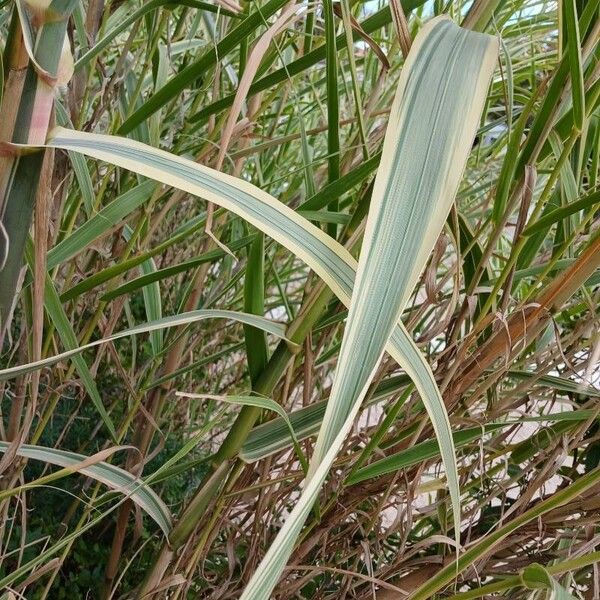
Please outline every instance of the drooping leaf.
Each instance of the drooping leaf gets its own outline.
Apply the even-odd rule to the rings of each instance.
[[[21,457],[48,463],[68,469],[75,467],[75,471],[92,478],[125,495],[143,509],[158,525],[167,537],[171,528],[171,520],[170,511],[157,494],[146,484],[126,471],[106,462],[99,462],[92,464],[86,464],[88,457],[77,453],[34,445],[21,444],[15,453]],[[11,445],[7,442],[0,441],[0,453],[6,452]]]
[[[546,568],[537,563],[532,563],[523,569],[520,574],[521,581],[526,588],[534,590],[548,590],[551,594],[552,600],[576,600],[576,597],[571,594],[550,575]]]
[[[345,305],[349,306],[356,270],[356,261],[345,248],[295,212],[265,192],[247,182],[135,141],[119,137],[85,133],[56,127],[48,141],[50,146],[79,152],[116,165],[206,199],[238,215],[283,245],[309,265],[325,282]],[[403,368],[414,383],[430,416],[442,445],[442,457],[449,473],[456,470],[450,428],[442,398],[429,365],[400,321],[392,333],[387,349],[390,354]],[[486,93],[483,85],[480,94]]]

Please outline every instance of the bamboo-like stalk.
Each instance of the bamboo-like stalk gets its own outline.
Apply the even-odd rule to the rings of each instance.
[[[338,63],[335,30],[335,19],[332,0],[324,0],[324,12],[326,43],[327,52],[326,61],[328,138],[328,183],[334,183],[340,176],[340,167],[339,114],[338,77]],[[337,237],[337,226],[334,222],[327,226],[328,233],[333,237]],[[335,200],[328,204],[328,210],[337,211],[339,201]]]
[[[0,114],[2,151],[3,156],[0,165],[0,220],[7,239],[0,239],[0,254],[3,258],[3,268],[0,272],[0,347],[9,325],[18,289],[25,242],[31,223],[34,204],[44,156],[44,151],[21,155],[11,144],[43,144],[53,117],[54,95],[64,50],[68,18],[77,4],[76,0],[52,0],[48,6],[40,7],[40,2],[29,5],[32,10],[29,15],[26,3],[21,2],[14,7],[9,39],[7,43],[8,72]],[[34,55],[28,56],[28,32],[23,32],[23,27],[28,27],[29,19],[37,29],[34,47],[29,49]]]

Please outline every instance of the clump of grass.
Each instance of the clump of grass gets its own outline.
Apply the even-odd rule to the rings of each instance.
[[[454,598],[597,597],[598,548],[595,494],[598,486],[599,307],[600,23],[598,2],[433,2],[287,4],[281,0],[257,3],[22,1],[0,2],[1,77],[0,132],[0,334],[2,543],[0,585],[8,597],[201,598]],[[443,13],[463,29],[433,19]],[[449,32],[460,41],[443,51]],[[452,71],[452,52],[465,51]]]

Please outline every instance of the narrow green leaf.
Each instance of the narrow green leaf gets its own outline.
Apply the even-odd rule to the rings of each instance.
[[[264,241],[264,234],[259,233],[250,245],[248,255],[244,284],[244,310],[248,313],[262,316],[265,312],[264,301],[265,288],[264,275],[265,270],[264,259],[265,248]],[[255,384],[256,380],[264,369],[268,361],[268,348],[265,333],[260,330],[245,324],[244,328],[246,351],[251,383]]]
[[[144,274],[127,282],[102,296],[102,300],[108,301],[125,294],[128,294],[141,288],[151,283],[168,278],[183,272],[189,271],[204,263],[213,262],[227,255],[225,251],[220,248],[216,248],[197,257],[184,262],[159,269],[155,271]],[[257,235],[253,234],[227,244],[229,250],[234,251],[245,247],[255,239]]]
[[[323,223],[345,224],[350,221],[350,215],[338,212],[324,211],[314,211],[298,210],[298,214],[311,221]]]
[[[349,486],[389,473],[394,472],[439,456],[439,445],[436,439],[421,442],[407,449],[374,462],[357,470],[355,474],[349,477],[346,482]],[[474,427],[453,433],[454,447],[459,448],[479,438],[486,432],[508,426],[503,424],[494,424],[483,427]]]
[[[600,191],[595,191],[575,201],[550,211],[545,214],[534,223],[526,228],[522,235],[529,236],[545,230],[569,216],[586,209],[591,208],[600,203]]]
[[[588,384],[576,382],[566,378],[552,375],[544,375],[540,376],[534,373],[523,371],[509,370],[509,376],[523,380],[532,380],[532,385],[538,385],[545,386],[551,389],[571,393],[575,393],[592,397],[600,397],[600,389],[595,388]]]
[[[53,283],[48,274],[46,273],[44,287],[44,304],[47,314],[54,325],[63,345],[67,350],[66,354],[72,357],[72,361],[79,376],[97,411],[112,437],[116,440],[116,431],[113,423],[105,408],[96,385],[95,380],[84,358],[80,356],[77,337],[63,307]],[[33,263],[33,255],[30,243],[25,252],[27,261],[31,270]]]
[[[335,181],[326,185],[309,198],[299,206],[298,211],[302,213],[313,211],[318,211],[326,206],[332,198],[339,198],[342,194],[346,192],[356,185],[364,181],[365,177],[377,169],[381,158],[381,153],[377,153],[368,160],[363,162],[355,168]],[[308,216],[305,218],[312,218]]]
[[[517,170],[517,158],[519,154],[524,131],[534,107],[537,99],[536,94],[532,95],[522,112],[514,126],[511,127],[511,131],[506,151],[496,186],[496,191],[493,208],[493,217],[495,222],[499,222],[504,213],[511,189],[516,183],[515,178],[515,174]]]
[[[146,319],[150,322],[157,321],[162,318],[162,302],[160,286],[157,281],[155,281],[142,287],[142,293],[146,315]],[[163,329],[156,329],[150,332],[150,343],[154,357],[161,353],[163,345]],[[140,269],[146,275],[156,274],[157,270],[153,258],[149,258],[140,264]],[[128,242],[131,238],[133,231],[127,224],[123,229],[123,236]]]
[[[47,269],[50,270],[76,255],[102,236],[149,199],[156,186],[155,181],[147,180],[119,196],[86,221],[70,235],[50,249],[47,255]]]
[[[585,99],[583,69],[583,62],[581,52],[581,42],[577,12],[575,0],[564,0],[563,4],[564,10],[567,40],[569,68],[571,80],[571,86],[573,105],[573,115],[574,125],[581,131],[583,128],[583,124],[585,116]]]
[[[347,484],[352,485],[414,465],[440,456],[438,440],[432,439],[417,444],[399,452],[374,462],[358,470],[346,480]],[[592,410],[577,410],[520,419],[516,419],[501,423],[491,423],[476,427],[464,429],[453,433],[453,437],[456,448],[460,448],[480,438],[485,434],[526,422],[582,422],[594,416]]]
[[[371,436],[358,458],[354,463],[347,479],[352,478],[355,473],[360,469],[373,453],[379,447],[388,431],[395,421],[400,411],[413,391],[413,385],[407,387],[407,388],[389,409],[385,413],[384,417],[380,424]]]
[[[153,380],[143,386],[142,390],[146,391],[158,386],[170,380],[206,365],[212,364],[222,357],[236,352],[244,348],[244,342],[239,342],[223,349],[208,356],[204,357],[199,360],[179,368]]]
[[[339,108],[337,51],[335,31],[335,17],[333,9],[333,0],[324,0],[325,45],[326,49],[326,79],[327,101],[328,177],[328,183],[330,184],[336,181],[340,175]],[[337,212],[338,208],[338,202],[336,198],[328,202],[328,211]],[[328,223],[327,230],[332,237],[336,238],[337,227],[335,223]]]

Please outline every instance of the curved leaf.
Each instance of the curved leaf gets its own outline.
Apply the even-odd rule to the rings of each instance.
[[[89,464],[89,457],[73,452],[33,445],[21,444],[16,451],[17,455],[24,458],[45,462],[68,469],[73,467],[78,472],[106,485],[110,488],[125,495],[144,510],[158,525],[167,537],[172,526],[170,512],[157,494],[146,484],[126,471],[120,468],[105,462]],[[5,453],[10,447],[9,443],[0,441],[0,452]]]

